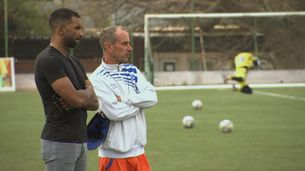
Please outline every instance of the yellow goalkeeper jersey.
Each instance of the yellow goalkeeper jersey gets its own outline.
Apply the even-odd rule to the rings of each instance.
[[[246,67],[250,68],[253,67],[255,59],[252,53],[247,52],[244,52],[240,53],[236,56],[234,61],[235,63],[235,67],[238,68],[242,67]]]

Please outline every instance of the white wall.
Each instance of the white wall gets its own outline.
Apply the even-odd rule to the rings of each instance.
[[[213,84],[222,84],[223,80],[222,75],[230,74],[234,71],[209,71],[201,72],[197,71],[193,72],[189,71],[183,71],[179,72],[157,72],[154,74],[155,78],[155,86],[182,85],[190,85]],[[282,82],[287,83],[305,83],[305,70],[253,70],[249,72],[248,79],[248,83],[278,83]],[[16,89],[36,89],[34,81],[34,74],[16,74]]]
[[[179,72],[157,72],[154,74],[155,78],[155,85],[161,86],[168,85],[189,85],[212,84],[223,84],[223,75],[227,75],[233,73],[233,71],[209,71],[201,72],[197,71],[193,72],[189,71],[183,71]],[[255,70],[249,72],[247,83],[278,83],[282,82],[287,83],[305,83],[305,70],[263,70]]]

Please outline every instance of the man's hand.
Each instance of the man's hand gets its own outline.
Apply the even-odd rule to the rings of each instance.
[[[103,111],[101,111],[97,113],[103,117],[103,118],[107,118]]]
[[[63,99],[65,103],[66,103],[70,106],[76,108],[84,108],[88,110],[97,110],[98,108],[98,101],[93,89],[93,88],[89,80],[85,80],[85,84],[87,88],[83,90],[84,89],[78,89],[80,90],[75,89],[72,83],[68,77],[64,77],[54,81],[51,85],[54,90],[59,97]]]
[[[122,101],[121,96],[117,96],[116,94],[117,101],[120,102]]]
[[[63,111],[70,112],[73,110],[74,110],[74,108],[68,105],[62,98],[55,94],[52,96],[53,102],[53,103],[59,111]]]

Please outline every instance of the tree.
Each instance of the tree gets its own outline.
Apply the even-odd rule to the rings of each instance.
[[[143,31],[144,25],[144,14],[171,13],[209,13],[250,12],[299,11],[305,10],[305,2],[302,0],[284,0],[280,1],[276,0],[192,0],[157,0],[153,1],[147,0],[115,0],[117,1],[107,0],[102,1],[96,0],[90,0],[87,10],[90,14],[95,22],[97,27],[102,28],[107,25],[112,24],[117,24],[126,26],[133,31]],[[245,36],[240,38],[239,42],[227,41],[223,40],[229,39],[229,35],[217,40],[215,38],[204,46],[214,48],[218,48],[217,51],[225,53],[224,58],[233,58],[235,53],[246,44],[254,44],[249,39],[253,39],[253,35],[257,32],[262,34],[264,39],[264,43],[260,49],[262,53],[271,53],[270,62],[280,68],[304,68],[305,59],[302,45],[305,43],[303,38],[305,34],[305,26],[301,21],[303,20],[290,17],[285,18],[274,18],[254,20],[232,19],[233,24],[240,26],[241,30],[247,32],[250,36]],[[215,31],[214,26],[218,24],[223,24],[224,19],[215,19],[205,23],[195,22],[195,27],[200,27],[204,34],[206,35]],[[186,38],[175,39],[175,44],[191,45],[191,39]],[[171,21],[163,25],[166,27],[175,25],[175,22],[185,22],[187,26],[188,21]],[[155,43],[155,49],[164,42],[169,42],[164,38],[159,41],[161,43]],[[292,60],[301,62],[295,62],[289,66]]]
[[[7,1],[8,13],[8,31],[9,37],[22,36],[44,36],[48,35],[48,26],[47,19],[46,15],[41,11],[43,10],[39,10],[37,1],[27,0],[9,0]],[[2,7],[0,15],[0,33],[1,41],[3,37],[4,19],[4,10]],[[0,1],[0,6],[4,7],[3,0]]]

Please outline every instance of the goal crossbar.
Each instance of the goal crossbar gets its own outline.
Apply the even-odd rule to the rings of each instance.
[[[165,18],[169,19],[180,18],[230,18],[249,17],[272,17],[291,16],[299,16],[297,15],[303,16],[305,15],[305,11],[301,11],[297,12],[260,12],[240,13],[184,13],[174,14],[170,13],[166,14],[146,14],[145,16],[145,20],[147,20],[153,18]]]

